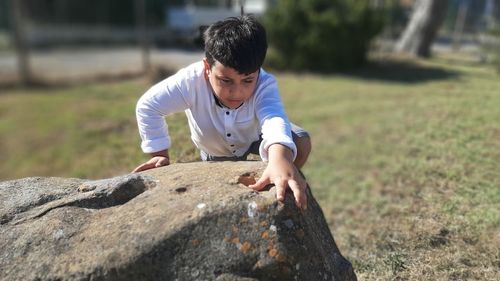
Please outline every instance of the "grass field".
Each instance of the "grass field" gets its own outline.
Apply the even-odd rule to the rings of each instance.
[[[441,57],[428,61],[392,61],[382,62],[352,73],[340,75],[280,74],[278,78],[287,111],[292,121],[309,130],[313,140],[313,152],[304,170],[315,195],[322,206],[339,248],[353,264],[360,280],[500,280],[500,76],[491,68],[454,57]],[[53,89],[24,90],[20,89],[0,90],[0,180],[30,176],[50,176],[100,178],[127,173],[146,158],[140,151],[134,113],[135,102],[149,86],[144,80],[129,81]],[[182,162],[198,160],[197,153],[190,142],[185,117],[181,114],[167,117],[173,137],[172,159]]]

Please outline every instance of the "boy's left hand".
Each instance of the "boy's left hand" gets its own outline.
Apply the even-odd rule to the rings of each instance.
[[[274,144],[269,147],[269,162],[260,179],[254,184],[249,186],[251,189],[260,190],[269,184],[275,184],[277,192],[277,199],[280,201],[284,201],[286,189],[289,187],[292,191],[294,195],[297,207],[303,210],[307,210],[307,196],[306,191],[307,185],[305,180],[293,163],[293,155],[291,150],[287,147],[280,144]]]

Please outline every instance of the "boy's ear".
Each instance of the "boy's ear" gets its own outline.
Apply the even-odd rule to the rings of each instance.
[[[204,67],[204,71],[205,79],[209,80],[208,79],[210,70],[210,66],[206,57],[203,59]]]

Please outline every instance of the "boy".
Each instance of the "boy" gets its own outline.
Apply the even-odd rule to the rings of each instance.
[[[168,165],[170,162],[168,152],[170,140],[164,116],[176,112],[185,111],[191,132],[191,139],[199,150],[203,161],[245,160],[249,153],[259,154],[268,164],[261,178],[255,184],[248,186],[259,191],[272,182],[277,187],[277,199],[283,202],[286,188],[290,188],[294,194],[296,205],[303,209],[307,209],[306,183],[299,171],[306,161],[311,149],[310,137],[304,130],[289,123],[280,99],[275,78],[261,69],[267,50],[267,41],[264,27],[253,17],[245,15],[226,19],[213,24],[204,33],[205,57],[202,61],[193,64],[155,85],[142,96],[138,102],[136,112],[139,129],[142,140],[141,149],[152,156],[150,160],[138,166],[133,172],[137,172]]]

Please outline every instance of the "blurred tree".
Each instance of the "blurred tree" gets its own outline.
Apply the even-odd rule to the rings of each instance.
[[[463,34],[467,16],[469,11],[470,3],[468,0],[462,0],[459,5],[459,7],[455,22],[454,30],[453,35],[453,41],[452,46],[455,51],[461,48],[461,41]]]
[[[500,4],[500,0],[449,0],[447,18],[443,24],[443,28],[447,28],[450,33],[457,29],[457,23],[463,22],[463,33],[472,33],[479,32],[489,23],[494,20],[495,9]]]
[[[365,62],[371,39],[381,31],[383,26],[383,11],[376,9],[370,5],[370,1],[362,0],[281,0],[268,10],[264,17],[264,23],[267,29],[270,44],[272,48],[267,62],[272,67],[290,70],[307,70],[327,72],[352,68],[360,65]]]
[[[146,25],[146,20],[147,16],[145,0],[135,0],[136,20],[137,29],[138,37],[140,44],[142,52],[143,70],[146,74],[150,69],[150,41],[147,30]]]
[[[9,28],[8,27],[8,11],[10,11],[10,10],[8,6],[8,1],[6,0],[0,0],[0,30]]]
[[[384,2],[386,13],[385,18],[385,36],[388,36],[393,39],[398,38],[401,34],[404,29],[406,24],[408,20],[408,8],[401,4],[400,0],[385,0]]]
[[[493,17],[497,20],[495,21],[500,22],[500,0],[494,0],[493,3]]]
[[[29,47],[27,43],[26,36],[24,28],[25,20],[23,14],[23,4],[24,4],[22,0],[11,0],[10,6],[11,8],[12,32],[13,41],[17,56],[18,64],[19,76],[20,80],[23,85],[27,85],[34,84],[34,79],[30,68],[29,53]]]
[[[404,52],[421,57],[429,57],[431,46],[436,36],[437,32],[443,21],[446,15],[448,5],[448,1],[444,0],[416,0],[414,4],[412,15],[402,35],[396,45],[396,50],[400,52]]]
[[[32,21],[38,23],[61,24],[92,24],[116,26],[126,26],[130,27],[134,26],[136,17],[135,12],[134,0],[25,0],[27,13]],[[165,21],[165,10],[167,6],[180,5],[185,1],[181,0],[145,0],[145,8],[148,16],[146,20],[147,25],[162,25]]]

